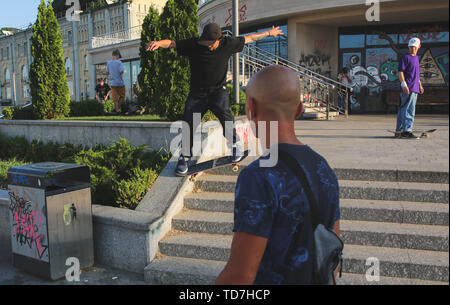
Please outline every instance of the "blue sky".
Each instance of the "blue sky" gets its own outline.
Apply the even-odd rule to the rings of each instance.
[[[37,15],[37,10],[41,0],[0,0],[0,28],[5,27],[22,27],[35,22]]]

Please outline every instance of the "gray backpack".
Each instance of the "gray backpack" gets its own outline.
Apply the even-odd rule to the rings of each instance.
[[[337,236],[335,232],[322,224],[318,218],[317,205],[316,201],[303,169],[298,163],[296,159],[287,152],[279,150],[279,159],[284,162],[292,172],[297,177],[304,189],[310,204],[314,237],[314,247],[315,253],[313,271],[313,279],[312,283],[318,285],[329,285],[332,278],[335,285],[336,283],[334,273],[340,262],[340,278],[342,275],[342,253],[344,246],[343,241]],[[291,247],[296,247],[295,241]],[[298,239],[295,236],[293,240]]]

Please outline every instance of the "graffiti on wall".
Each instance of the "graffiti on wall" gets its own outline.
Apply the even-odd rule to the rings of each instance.
[[[32,202],[31,198],[33,198],[35,194],[29,194],[24,190],[21,195],[17,190],[9,192],[10,202],[11,221],[12,229],[11,233],[13,248],[13,252],[36,259],[46,261],[48,262],[48,247],[46,234],[47,234],[45,218],[40,211],[40,205]]]
[[[381,107],[381,95],[385,89],[389,89],[398,88],[399,84],[398,79],[398,67],[401,56],[407,52],[403,45],[408,42],[411,37],[419,37],[423,43],[441,42],[448,42],[449,35],[440,25],[435,26],[428,26],[405,29],[401,34],[389,34],[382,32],[374,32],[374,34],[366,35],[367,39],[367,45],[375,46],[379,45],[384,47],[361,48],[359,51],[343,52],[341,56],[342,67],[347,67],[352,80],[353,94],[350,100],[353,109],[358,110],[365,110],[368,100],[368,96],[375,97],[380,97],[376,99]],[[425,46],[420,49],[418,54],[420,59],[421,73],[421,79],[424,86],[449,86],[449,70],[448,47],[436,46]]]
[[[247,4],[243,5],[239,8],[239,21],[242,22],[247,20]],[[231,26],[233,22],[233,10],[234,9],[230,8],[228,10],[228,15],[225,21],[225,26]]]
[[[317,48],[312,54],[306,54],[302,53],[300,56],[299,65],[304,67],[315,72],[328,77],[331,77],[331,55],[327,54]]]
[[[441,86],[449,84],[449,69],[448,48],[426,48],[421,58],[420,62],[421,74],[421,81],[424,86]]]
[[[400,37],[400,43],[407,43],[410,39],[414,37],[418,37],[422,43],[425,43],[448,42],[449,34],[448,30],[445,30],[442,25],[428,25],[424,26],[404,28],[401,32]]]

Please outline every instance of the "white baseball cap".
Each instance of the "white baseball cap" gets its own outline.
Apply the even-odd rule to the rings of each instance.
[[[419,38],[411,38],[408,45],[409,47],[413,46],[415,47],[419,47],[421,44],[421,42]]]

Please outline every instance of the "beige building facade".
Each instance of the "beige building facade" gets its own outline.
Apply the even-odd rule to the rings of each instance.
[[[161,12],[167,0],[133,0],[131,1],[119,1],[106,7],[83,12],[79,16],[79,21],[68,21],[65,16],[57,16],[63,40],[63,49],[67,78],[71,96],[71,100],[78,101],[86,99],[95,98],[95,87],[100,77],[105,77],[103,73],[107,62],[111,57],[112,50],[116,48],[122,51],[124,65],[127,67],[124,75],[129,99],[133,94],[132,88],[137,79],[139,71],[139,45],[141,26],[148,11],[153,4]],[[32,31],[31,27],[9,35],[0,35],[0,101],[10,101],[12,105],[23,105],[31,101],[28,74],[32,60],[31,55],[31,41]],[[121,44],[125,41],[128,45],[130,41],[134,41],[131,53]]]

